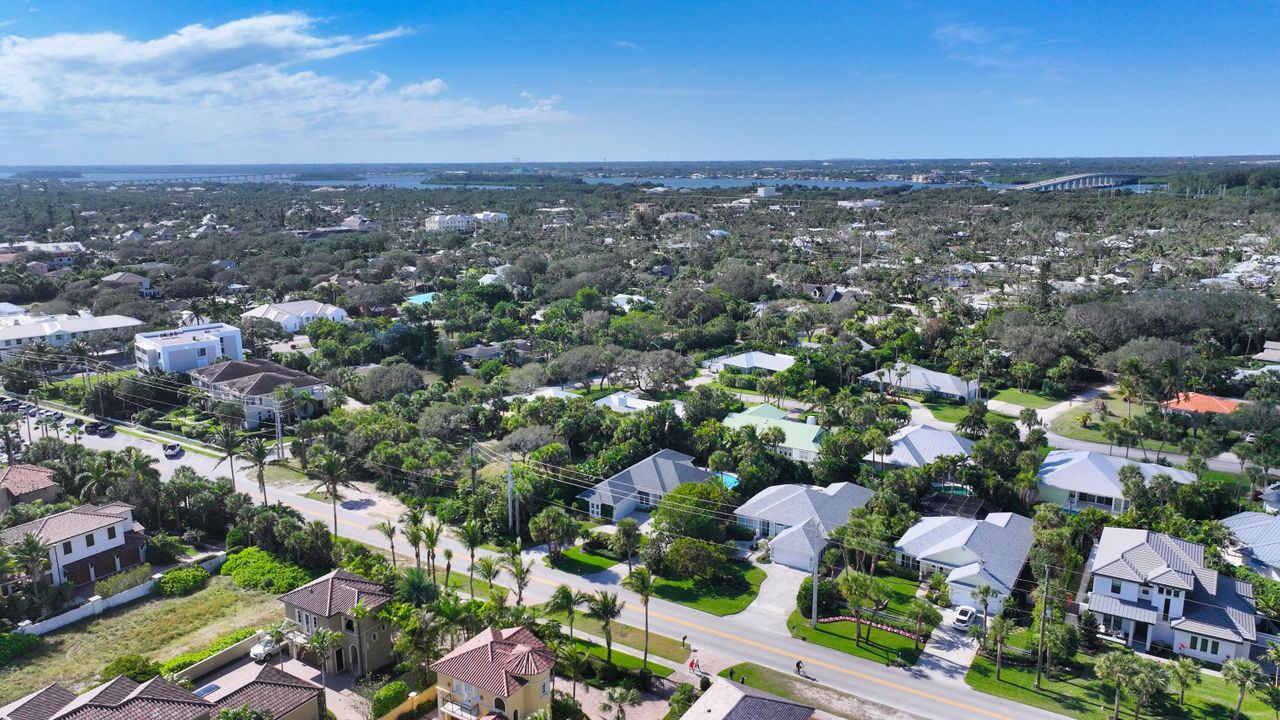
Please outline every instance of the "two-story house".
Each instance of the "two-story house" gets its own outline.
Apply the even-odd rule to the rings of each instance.
[[[325,670],[329,673],[353,672],[357,677],[394,661],[391,630],[386,620],[378,617],[378,610],[393,598],[381,585],[340,568],[281,596],[280,601],[284,604],[286,619],[296,624],[300,630],[291,637],[290,645],[295,657],[306,657],[305,639],[320,628],[339,633],[342,641],[327,660]],[[366,612],[356,611],[357,606]]]
[[[238,361],[228,361],[190,371],[193,386],[203,390],[215,401],[237,402],[243,407],[246,428],[251,429],[265,422],[274,422],[279,413],[307,417],[327,399],[328,387],[323,381],[305,373],[265,359],[251,359]],[[276,391],[286,386],[299,393],[306,392],[306,399],[280,400]]]
[[[102,277],[101,282],[105,284],[115,284],[129,286],[135,288],[140,296],[150,298],[160,296],[160,291],[153,286],[150,280],[146,277],[135,273],[122,271],[112,273]]]
[[[143,526],[133,521],[132,506],[118,502],[102,506],[87,504],[0,531],[0,542],[7,546],[18,543],[28,534],[35,536],[48,550],[47,580],[55,585],[67,582],[82,586],[139,564],[145,559],[146,536]],[[1,591],[8,595],[19,580],[11,578]]]
[[[1127,466],[1137,467],[1147,484],[1158,475],[1168,475],[1175,483],[1188,484],[1196,481],[1195,473],[1152,463],[1144,463],[1092,451],[1070,450],[1056,450],[1049,453],[1042,462],[1037,475],[1037,495],[1040,500],[1054,503],[1074,512],[1087,508],[1096,508],[1115,514],[1123,513],[1129,504],[1125,497],[1120,471]]]
[[[241,361],[244,357],[241,331],[237,327],[222,323],[207,324],[136,334],[134,340],[136,365],[142,371],[184,372],[209,366],[221,358]]]
[[[443,720],[472,720],[495,717],[519,720],[550,706],[551,698],[550,681],[555,659],[554,653],[527,628],[487,629],[458,647],[430,666],[438,674],[437,693],[440,716]]]
[[[0,469],[0,513],[4,512],[15,505],[37,501],[52,503],[56,501],[61,488],[53,479],[54,471],[48,468],[26,464],[16,464]]]
[[[1087,608],[1094,613],[1105,632],[1122,638],[1128,645],[1144,651],[1158,642],[1179,654],[1214,663],[1237,657],[1249,658],[1250,645],[1257,639],[1257,619],[1252,584],[1223,576],[1205,566],[1203,545],[1144,530],[1110,527],[1103,530],[1086,570],[1091,577]]]

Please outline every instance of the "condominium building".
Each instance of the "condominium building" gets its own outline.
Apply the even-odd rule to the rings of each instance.
[[[209,366],[220,359],[242,360],[244,356],[240,329],[222,322],[135,334],[135,359],[138,369],[148,371],[184,372]]]

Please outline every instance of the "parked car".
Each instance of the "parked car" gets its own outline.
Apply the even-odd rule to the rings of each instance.
[[[170,459],[179,458],[183,453],[183,447],[177,443],[164,444],[163,448],[164,456]]]
[[[962,606],[957,610],[957,615],[952,624],[957,628],[966,629],[972,624],[976,614],[976,610],[968,606]]]
[[[96,435],[101,428],[102,427],[102,423],[95,421],[84,425],[84,431],[88,434],[92,434]]]
[[[282,651],[282,645],[274,642],[270,637],[266,637],[253,646],[250,652],[250,657],[256,662],[264,662]]]
[[[69,429],[84,426],[84,420],[77,418],[73,418],[66,423],[66,428]]]
[[[115,427],[109,424],[102,424],[97,433],[98,437],[107,438],[112,437],[115,433]]]

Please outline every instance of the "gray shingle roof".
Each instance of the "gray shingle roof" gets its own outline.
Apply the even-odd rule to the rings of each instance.
[[[638,491],[666,494],[683,484],[703,481],[712,475],[709,471],[692,466],[693,457],[670,449],[663,449],[611,477],[594,487],[579,494],[577,498],[607,505],[616,505],[621,501],[634,497]]]
[[[852,510],[866,505],[874,494],[871,490],[848,482],[839,482],[826,487],[792,484],[773,486],[762,490],[735,511],[735,515],[792,526],[797,526],[811,520],[815,521],[823,537],[828,537],[832,529],[846,522]]]
[[[974,442],[957,434],[926,425],[912,425],[899,430],[889,438],[893,451],[883,458],[884,464],[902,467],[922,467],[931,463],[944,456],[970,456]],[[869,453],[867,459],[873,458]]]
[[[860,380],[865,383],[878,385],[883,382],[884,386],[903,388],[913,391],[938,393],[962,397],[967,397],[977,386],[976,381],[966,381],[956,376],[943,372],[933,371],[913,364],[899,363],[894,366],[882,368],[881,372],[873,371],[860,376]]]
[[[983,583],[991,584],[1007,596],[1012,592],[1025,564],[1033,541],[1031,519],[1011,513],[992,513],[983,520],[955,517],[926,517],[917,522],[895,544],[895,551],[954,568],[947,582],[970,587]],[[963,565],[954,562],[955,557],[964,559]],[[945,555],[949,561],[940,560]]]
[[[7,720],[49,720],[63,708],[76,699],[76,695],[64,687],[55,683],[19,699],[5,706],[0,708],[0,718]]]

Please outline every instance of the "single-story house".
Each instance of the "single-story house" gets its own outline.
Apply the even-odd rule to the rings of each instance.
[[[787,370],[795,363],[795,357],[785,354],[756,351],[747,352],[715,358],[704,363],[704,367],[713,372],[721,372],[725,370],[733,370],[745,373],[761,373],[770,374]]]
[[[713,683],[682,716],[682,720],[813,720],[816,716],[816,708],[780,698],[731,680],[713,677]]]
[[[611,304],[625,313],[630,311],[633,307],[649,304],[650,300],[646,296],[633,294],[625,294],[621,293],[614,295],[611,299]]]
[[[955,517],[926,517],[918,521],[894,544],[895,562],[900,566],[917,572],[923,580],[938,571],[946,575],[953,604],[982,608],[972,597],[973,590],[983,583],[995,589],[998,598],[988,604],[989,611],[997,610],[1013,593],[1024,568],[1033,542],[1032,521],[1024,516],[1004,512],[988,514],[983,520]]]
[[[1272,580],[1280,581],[1280,516],[1264,512],[1248,511],[1238,513],[1222,520],[1222,524],[1230,531],[1233,541],[1233,546],[1248,566],[1260,574]]]
[[[1067,450],[1054,450],[1046,456],[1038,471],[1037,496],[1042,501],[1055,503],[1071,511],[1094,507],[1116,514],[1124,512],[1128,506],[1128,501],[1124,499],[1123,484],[1120,478],[1120,469],[1128,465],[1138,467],[1148,483],[1157,475],[1169,475],[1176,483],[1189,484],[1197,481],[1195,474],[1185,470],[1116,457],[1093,451]]]
[[[1263,350],[1252,356],[1252,359],[1267,363],[1280,363],[1280,341],[1265,341]]]
[[[345,322],[348,316],[345,310],[336,306],[314,300],[300,300],[291,302],[266,304],[257,306],[240,315],[245,319],[255,318],[264,319],[280,325],[283,330],[290,333],[298,333],[308,324],[317,319],[325,319],[337,322]]]
[[[594,405],[606,408],[614,412],[623,413],[633,413],[659,406],[661,402],[641,398],[633,391],[617,391],[596,401]],[[685,412],[685,404],[677,399],[668,401],[678,416],[683,417]]]
[[[893,366],[887,366],[860,376],[860,381],[865,385],[881,388],[888,386],[900,391],[905,391],[933,397],[962,400],[966,403],[976,399],[979,389],[977,381],[966,381],[956,376],[947,373],[929,370],[913,364],[900,362]]]
[[[1229,415],[1241,406],[1242,401],[1194,392],[1179,393],[1175,398],[1161,404],[1162,408],[1169,412],[1174,412],[1189,415]]]
[[[1159,642],[1177,654],[1219,664],[1230,658],[1250,658],[1250,649],[1257,639],[1257,613],[1252,584],[1224,576],[1206,566],[1203,545],[1140,529],[1107,527],[1096,544],[1085,572],[1090,584],[1087,606],[1096,616],[1104,632],[1120,637],[1126,644],[1144,652]]]
[[[958,434],[936,428],[929,425],[910,425],[900,429],[888,438],[892,448],[891,452],[883,457],[870,452],[865,459],[876,464],[878,469],[893,468],[919,468],[928,465],[945,456],[970,456],[974,442]]]
[[[683,484],[704,481],[714,475],[711,471],[693,466],[693,457],[670,449],[663,449],[629,467],[578,495],[578,499],[586,502],[591,518],[606,518],[616,522],[638,509],[653,508],[668,493]]]
[[[771,561],[805,571],[811,571],[815,559],[820,557],[833,530],[846,522],[854,509],[865,506],[874,495],[871,490],[849,482],[839,482],[826,487],[811,485],[788,484],[769,487],[758,493],[735,511],[737,523],[751,529],[757,537],[769,538]]]
[[[723,422],[724,426],[735,430],[750,426],[755,428],[758,433],[773,428],[782,429],[785,438],[777,448],[778,452],[796,461],[811,463],[817,461],[822,441],[828,430],[815,424],[814,418],[810,417],[809,422],[799,422],[786,419],[787,412],[766,403],[749,408],[742,413],[729,413]]]

